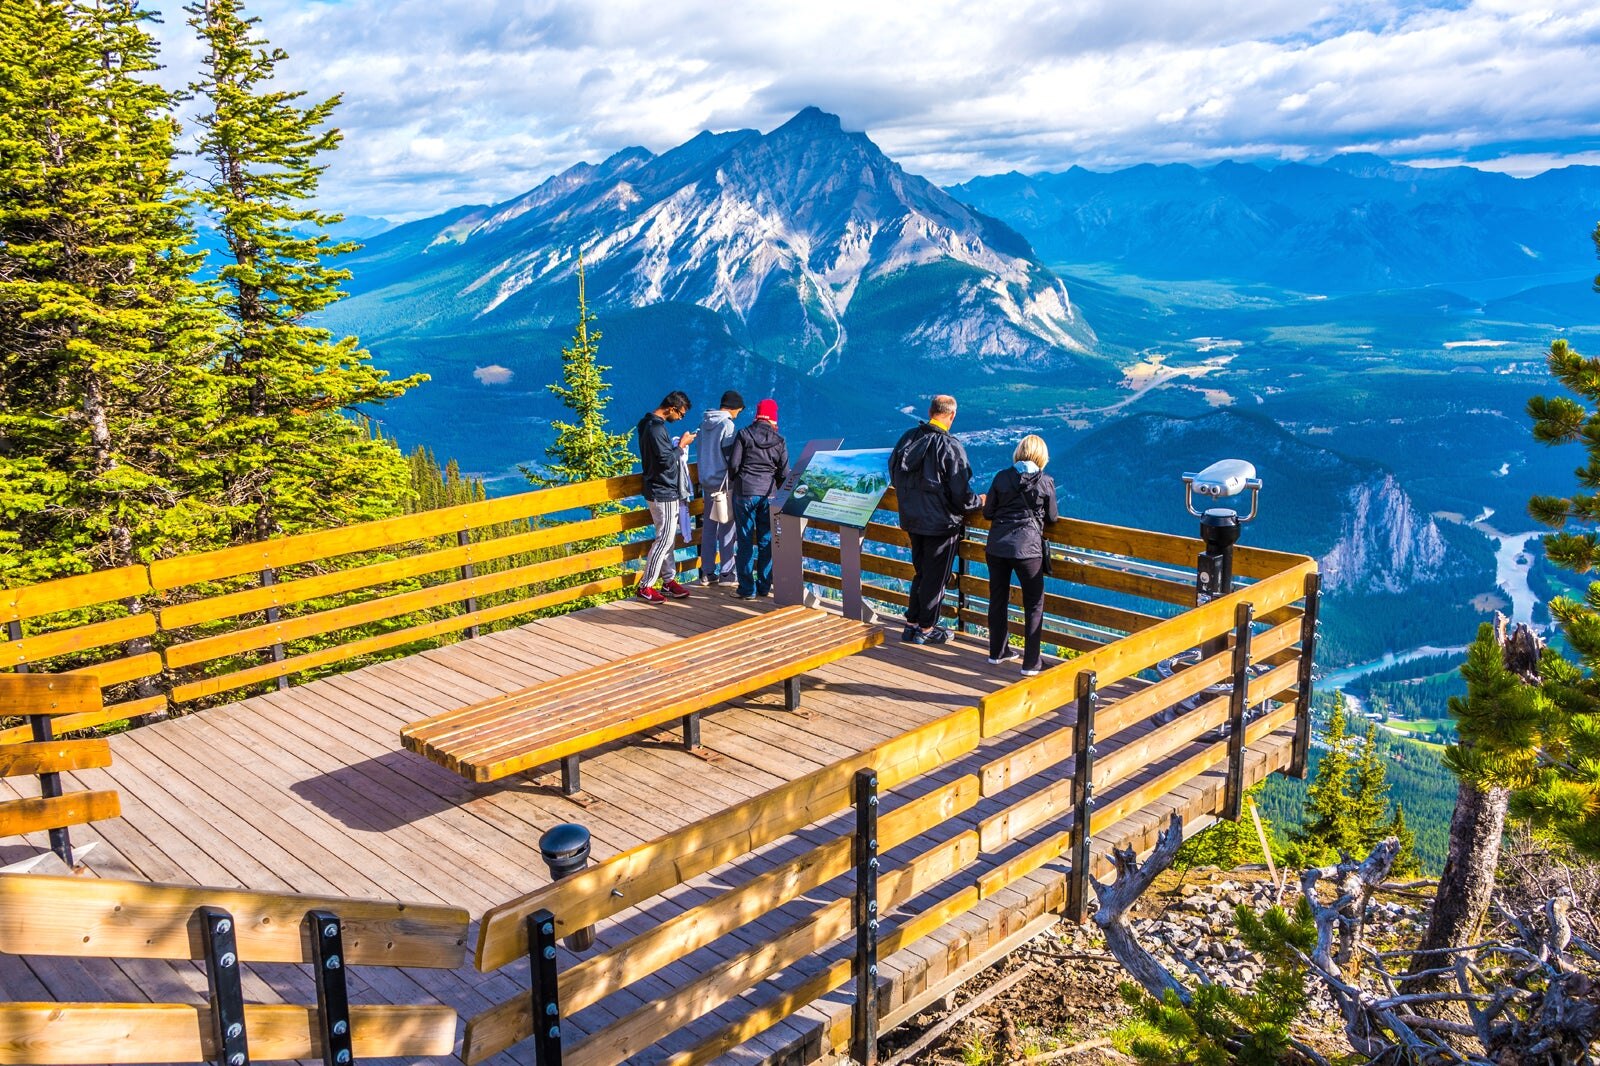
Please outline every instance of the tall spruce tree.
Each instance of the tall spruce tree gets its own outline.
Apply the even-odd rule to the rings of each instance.
[[[1326,749],[1318,760],[1314,777],[1308,788],[1302,825],[1289,833],[1291,860],[1304,865],[1318,865],[1338,860],[1342,856],[1363,855],[1389,834],[1395,821],[1389,813],[1387,773],[1375,726],[1370,724],[1360,741],[1349,733],[1343,693],[1336,695],[1324,741]]]
[[[227,318],[219,369],[225,387],[224,412],[211,442],[219,457],[220,497],[234,540],[259,540],[273,533],[370,519],[396,513],[408,489],[408,463],[391,440],[367,432],[348,414],[361,406],[395,398],[427,377],[423,374],[395,381],[375,367],[354,336],[335,339],[330,331],[305,324],[307,317],[342,298],[347,273],[327,261],[356,247],[326,234],[342,217],[309,207],[325,167],[316,160],[337,147],[342,134],[327,124],[340,97],[301,107],[303,93],[272,88],[277,65],[288,56],[262,39],[240,0],[201,0],[185,8],[206,49],[202,77],[190,87],[203,106],[197,153],[213,170],[194,195],[227,247],[219,275],[219,303]]]
[[[136,0],[9,0],[0,7],[0,530],[0,582],[13,585],[91,569],[121,566],[174,550],[210,547],[198,530],[207,509],[195,492],[207,457],[196,446],[216,398],[207,368],[212,317],[192,277],[196,260],[184,251],[194,240],[178,198],[171,95],[152,80],[157,50]]]
[[[1549,609],[1577,658],[1576,664],[1544,646],[1526,626],[1482,625],[1462,668],[1469,696],[1450,700],[1462,740],[1447,753],[1447,762],[1461,781],[1451,825],[1448,856],[1422,949],[1438,948],[1471,940],[1488,909],[1506,816],[1510,812],[1552,832],[1588,857],[1600,857],[1600,679],[1600,582],[1590,583],[1582,602],[1565,597],[1552,599]],[[1567,496],[1538,495],[1529,500],[1530,515],[1556,531],[1544,538],[1544,553],[1554,563],[1581,575],[1591,572],[1600,560],[1600,369],[1600,360],[1580,356],[1564,338],[1553,341],[1546,361],[1552,376],[1573,395],[1531,398],[1527,406],[1535,439],[1546,444],[1582,444],[1585,462],[1574,471],[1579,490]],[[1412,969],[1418,973],[1430,964],[1418,955]],[[1599,225],[1590,236],[1600,254]],[[1429,983],[1416,978],[1408,986],[1421,987]]]
[[[1347,731],[1343,693],[1337,695],[1323,739],[1325,747],[1317,763],[1315,774],[1307,789],[1307,798],[1301,827],[1290,832],[1289,837],[1299,854],[1296,858],[1308,864],[1319,863],[1342,848],[1350,848],[1355,838],[1348,819],[1347,788],[1353,764],[1351,753],[1352,743]]]
[[[551,461],[542,472],[524,468],[524,475],[537,486],[554,486],[622,475],[631,472],[634,462],[630,447],[632,432],[611,433],[604,413],[610,401],[604,375],[611,367],[598,364],[600,331],[592,328],[597,317],[587,308],[584,264],[580,253],[577,266],[578,318],[571,344],[562,349],[562,382],[546,386],[575,415],[575,421],[554,421],[556,437],[545,453]]]
[[[1511,812],[1557,834],[1587,857],[1600,857],[1600,641],[1600,582],[1591,582],[1581,600],[1557,596],[1548,607],[1576,658],[1575,663],[1543,645],[1526,627],[1482,627],[1462,670],[1469,683],[1469,699],[1451,702],[1459,721],[1464,745],[1451,752],[1451,765],[1465,780],[1509,790]],[[1570,395],[1532,398],[1527,406],[1535,439],[1548,445],[1579,444],[1584,448],[1583,463],[1575,469],[1578,490],[1566,495],[1536,495],[1529,502],[1531,516],[1556,531],[1543,538],[1544,553],[1555,564],[1578,574],[1591,574],[1600,559],[1600,359],[1579,355],[1564,338],[1552,342],[1547,361],[1550,373]],[[1600,254],[1599,225],[1591,236]]]

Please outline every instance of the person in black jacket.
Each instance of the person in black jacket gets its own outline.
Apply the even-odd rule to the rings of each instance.
[[[932,397],[927,420],[901,436],[890,456],[890,479],[897,493],[901,527],[910,539],[914,571],[902,640],[916,644],[943,644],[951,638],[948,630],[938,625],[946,582],[967,514],[983,506],[983,497],[970,492],[971,470],[964,448],[949,430],[956,413],[956,400],[947,394]]]
[[[999,665],[1019,658],[1008,642],[1010,589],[1013,573],[1020,584],[1023,602],[1025,645],[1022,661],[1022,674],[1029,677],[1040,673],[1044,586],[1047,547],[1044,530],[1059,517],[1054,480],[1042,471],[1048,462],[1048,448],[1040,436],[1030,434],[1021,440],[1014,451],[1014,465],[997,473],[985,498],[983,514],[991,523],[986,552],[989,586],[988,624],[990,647],[989,664]]]
[[[664,603],[667,596],[686,598],[691,594],[676,579],[674,548],[679,529],[679,512],[688,487],[682,481],[680,451],[686,451],[694,439],[695,433],[685,432],[674,445],[666,423],[680,421],[690,409],[691,401],[684,392],[675,390],[667,395],[655,410],[645,415],[637,425],[637,440],[644,482],[643,493],[655,527],[655,538],[645,562],[636,590],[637,597],[656,604]],[[654,586],[665,577],[660,589]]]
[[[729,462],[737,536],[736,558],[737,598],[745,599],[770,596],[772,579],[771,531],[771,496],[787,479],[789,472],[786,442],[777,429],[778,407],[774,398],[759,400],[754,422],[736,433]]]

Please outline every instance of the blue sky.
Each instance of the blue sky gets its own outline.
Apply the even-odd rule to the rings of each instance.
[[[596,161],[629,144],[664,151],[702,129],[773,128],[805,105],[819,105],[870,136],[905,168],[945,184],[1007,170],[1107,169],[1141,162],[1318,159],[1346,150],[1435,165],[1464,162],[1521,175],[1572,163],[1600,164],[1600,5],[1591,0],[1317,4],[1314,0],[1010,0],[1006,3],[831,0],[651,0],[255,0],[249,7],[272,42],[292,56],[280,69],[281,85],[345,98],[336,120],[347,136],[324,181],[323,205],[352,213],[410,219],[461,204],[504,201],[577,161]],[[178,0],[156,0],[169,83],[187,81],[199,60]]]

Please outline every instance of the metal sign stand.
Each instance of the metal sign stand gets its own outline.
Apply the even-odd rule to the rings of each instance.
[[[840,565],[842,608],[843,617],[851,619],[868,620],[869,612],[864,601],[861,562],[863,539],[863,532],[853,527],[840,527]]]
[[[783,514],[781,510],[794,486],[796,477],[816,451],[836,451],[843,442],[842,438],[812,440],[807,443],[799,458],[791,463],[790,477],[771,500],[773,525],[773,595],[778,606],[799,605],[804,601],[804,570],[803,539],[808,523],[804,518]]]

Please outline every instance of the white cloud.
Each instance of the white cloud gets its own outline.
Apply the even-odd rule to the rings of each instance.
[[[636,144],[663,151],[703,129],[771,128],[808,103],[839,113],[850,129],[863,129],[908,169],[947,183],[990,172],[1250,157],[1315,158],[1346,150],[1370,150],[1396,158],[1551,160],[1593,153],[1600,142],[1600,80],[1586,76],[1600,47],[1600,8],[1586,0],[1550,0],[1536,11],[1518,0],[1441,1],[1434,7],[1383,0],[1307,4],[1302,0],[1239,0],[1224,6],[1178,0],[1020,0],[1002,7],[938,0],[879,3],[682,0],[669,4],[624,0],[256,0],[263,32],[292,56],[279,70],[283,86],[345,96],[336,120],[347,136],[323,181],[323,202],[354,213],[413,217],[460,204],[508,199],[564,167]],[[190,78],[199,58],[178,0],[154,0],[165,19],[167,77],[177,84]]]
[[[473,376],[479,383],[487,386],[507,384],[513,379],[514,373],[511,369],[495,364],[484,367],[478,367],[474,369]]]

